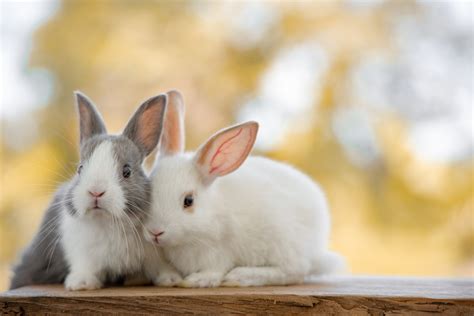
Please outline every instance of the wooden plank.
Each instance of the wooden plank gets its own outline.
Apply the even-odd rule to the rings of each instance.
[[[474,315],[474,279],[393,278],[379,277],[331,277],[333,278],[315,279],[310,283],[294,286],[272,287],[193,289],[146,287],[123,287],[109,288],[93,291],[68,292],[58,285],[25,287],[0,294],[0,314],[50,314],[76,313],[131,314],[135,315],[155,313],[166,314],[181,313],[204,314],[289,314],[297,313],[308,314],[374,315],[408,313],[421,315],[431,313],[438,313],[448,315]]]

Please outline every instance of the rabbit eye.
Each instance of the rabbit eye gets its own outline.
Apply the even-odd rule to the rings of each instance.
[[[194,199],[193,195],[191,194],[187,194],[184,199],[183,204],[183,206],[185,209],[191,207],[193,205]]]
[[[125,178],[129,178],[131,174],[131,168],[129,164],[125,164],[123,167],[123,171],[122,171],[124,179]]]
[[[80,174],[83,168],[83,165],[82,164],[78,166],[77,173]]]

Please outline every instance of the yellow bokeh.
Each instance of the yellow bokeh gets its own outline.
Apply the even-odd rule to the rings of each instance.
[[[397,105],[398,97],[372,99],[366,94],[353,92],[368,79],[357,72],[362,65],[384,61],[390,71],[401,73],[402,83],[412,81],[415,74],[403,75],[400,58],[406,48],[404,38],[394,35],[406,19],[421,21],[430,9],[411,1],[352,1],[273,2],[155,1],[84,1],[62,1],[50,19],[34,30],[28,68],[48,70],[53,88],[49,97],[18,117],[0,117],[3,129],[0,153],[0,290],[7,289],[10,267],[34,234],[56,187],[74,172],[77,161],[77,120],[72,97],[73,91],[79,89],[92,98],[103,115],[110,131],[119,132],[135,108],[148,97],[175,88],[185,96],[187,149],[194,149],[213,132],[243,119],[261,119],[267,142],[257,146],[255,153],[291,163],[304,171],[321,184],[328,197],[333,218],[332,247],[347,257],[353,273],[366,274],[460,276],[473,275],[474,252],[474,169],[472,154],[457,160],[430,160],[414,149],[412,127],[430,117],[427,110],[414,119],[405,114],[420,106],[407,95],[408,104]],[[361,147],[356,138],[361,129],[355,122],[359,118],[370,130],[373,147]],[[305,108],[291,104],[291,97],[300,100],[299,91],[286,91],[294,86],[312,97]],[[15,103],[2,100],[2,107],[15,107]],[[279,113],[274,127],[270,127],[274,113]],[[288,105],[278,103],[280,93],[283,100],[290,99]],[[285,82],[285,71],[296,78]],[[26,142],[21,137],[24,131],[31,134]],[[437,96],[437,87],[433,86],[433,99]],[[34,132],[29,122],[35,122],[36,128]],[[267,83],[284,83],[277,87]]]

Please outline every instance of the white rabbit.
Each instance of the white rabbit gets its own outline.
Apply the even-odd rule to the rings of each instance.
[[[182,153],[183,146],[175,146],[180,150],[161,155],[152,173],[152,212],[146,224],[145,238],[161,247],[167,260],[186,278],[179,286],[190,287],[241,286],[279,285],[303,282],[305,277],[312,274],[326,274],[342,268],[344,260],[341,256],[328,250],[330,220],[325,197],[321,190],[310,178],[288,165],[260,157],[251,157],[246,160],[253,146],[258,130],[257,122],[249,122],[225,129],[213,136],[194,153]]]

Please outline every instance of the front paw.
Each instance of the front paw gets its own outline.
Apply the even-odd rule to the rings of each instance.
[[[101,288],[103,285],[101,281],[95,276],[93,275],[74,274],[70,273],[67,277],[65,281],[65,285],[66,289],[71,291],[84,290],[92,290]]]
[[[251,272],[252,271],[247,268],[234,268],[234,269],[230,271],[227,275],[226,274],[222,283],[222,286],[231,287],[245,287],[249,286],[256,285],[257,278],[249,272]]]
[[[153,280],[154,285],[164,287],[171,287],[176,286],[181,282],[184,280],[182,278],[178,273],[174,272],[163,272],[165,273],[161,273],[155,278]]]
[[[222,279],[222,274],[214,272],[201,272],[199,273],[193,273],[187,276],[179,285],[180,287],[193,288],[216,287],[220,286]]]

